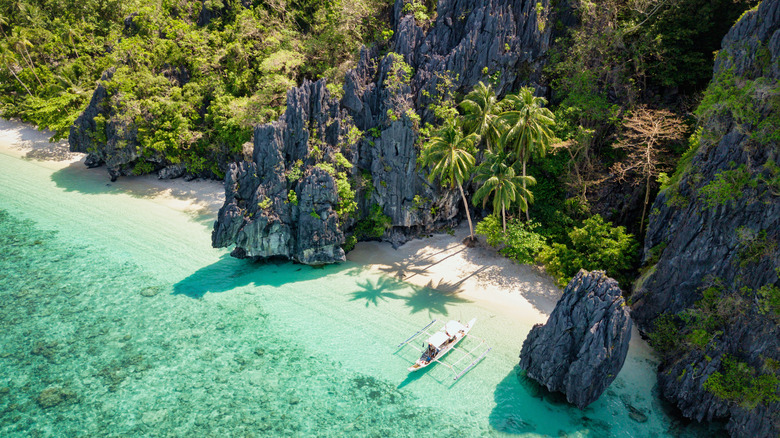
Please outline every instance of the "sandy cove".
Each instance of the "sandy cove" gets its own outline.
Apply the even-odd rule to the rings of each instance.
[[[456,294],[502,313],[508,313],[529,325],[545,322],[562,293],[553,280],[537,266],[517,264],[497,254],[495,250],[482,243],[473,248],[468,248],[461,243],[469,232],[464,223],[453,235],[438,234],[422,239],[413,240],[395,250],[386,242],[361,242],[347,256],[349,260],[398,279],[419,286],[426,286],[446,294]],[[67,168],[68,177],[107,186],[200,217],[204,223],[213,221],[224,200],[224,189],[221,182],[204,180],[186,181],[182,179],[161,180],[152,175],[137,177],[123,177],[111,183],[104,168],[88,169],[84,164],[85,154],[69,153],[67,141],[49,142],[52,132],[37,130],[25,123],[0,119],[0,153],[36,161],[43,165],[57,170]]]

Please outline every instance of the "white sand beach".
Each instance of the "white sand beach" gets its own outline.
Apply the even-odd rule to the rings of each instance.
[[[145,198],[157,203],[166,205],[177,210],[201,216],[210,216],[215,219],[217,212],[222,205],[224,198],[224,188],[221,182],[209,180],[186,181],[182,179],[160,180],[154,174],[136,177],[123,177],[111,183],[104,167],[92,169],[87,168],[84,163],[85,154],[69,152],[67,141],[49,142],[53,132],[38,130],[26,123],[10,120],[0,119],[0,153],[16,157],[35,161],[44,166],[57,170],[67,168],[68,177],[105,184],[113,189],[123,191],[135,196]]]
[[[412,240],[396,250],[387,242],[361,242],[348,255],[348,259],[395,278],[419,286],[426,286],[446,294],[455,294],[505,314],[509,314],[528,325],[545,322],[563,291],[539,267],[517,264],[497,254],[495,250],[484,244],[469,249],[461,243],[469,231],[465,223],[453,235],[437,234],[427,238]],[[57,169],[67,169],[69,177],[92,181],[182,211],[198,215],[212,221],[223,202],[224,190],[221,182],[200,180],[188,181],[181,179],[161,180],[152,175],[137,177],[123,177],[111,183],[104,168],[88,169],[83,163],[85,155],[69,152],[66,141],[50,143],[51,132],[37,130],[29,125],[18,121],[0,120],[0,153],[36,161],[45,166]]]

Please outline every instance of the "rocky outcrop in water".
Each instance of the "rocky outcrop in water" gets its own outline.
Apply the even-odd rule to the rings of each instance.
[[[526,371],[526,375],[550,390],[564,393],[568,401],[582,408],[597,400],[615,378],[622,367],[628,352],[632,323],[620,289],[616,281],[606,276],[603,271],[588,272],[581,270],[569,283],[545,325],[536,324],[523,343],[520,359],[520,367]]]
[[[391,53],[383,56],[363,48],[357,67],[346,74],[343,97],[338,101],[330,97],[323,80],[288,91],[287,110],[282,120],[258,127],[255,132],[253,163],[233,163],[226,178],[226,202],[221,211],[213,233],[213,245],[218,248],[236,244],[235,255],[261,258],[278,255],[304,261],[309,258],[300,256],[311,244],[315,249],[323,236],[327,243],[314,259],[316,263],[333,262],[343,259],[343,251],[329,248],[344,237],[340,230],[348,229],[377,209],[390,219],[391,227],[383,237],[401,244],[407,236],[451,223],[459,213],[459,196],[455,193],[442,193],[417,169],[419,125],[435,119],[429,107],[439,96],[438,86],[450,82],[453,94],[465,94],[480,81],[493,80],[498,94],[502,95],[524,84],[538,85],[552,26],[540,31],[539,20],[553,20],[546,15],[547,1],[540,2],[542,9],[537,13],[537,2],[517,0],[443,0],[438,3],[437,19],[424,30],[404,8],[405,1],[397,0],[393,12],[394,36]],[[297,166],[307,175],[319,164],[336,165],[338,152],[353,166],[342,171],[349,173],[358,209],[354,214],[320,224],[301,224],[314,214],[299,204],[295,209],[284,201],[292,189],[302,202],[300,182],[285,180],[284,176]],[[334,193],[312,194],[315,205],[334,207]],[[273,201],[271,207],[258,210],[257,200],[264,195]],[[319,231],[301,233],[301,228],[310,226]]]
[[[725,37],[715,65],[713,81],[700,109],[704,115],[700,146],[684,168],[678,182],[659,194],[653,206],[644,247],[645,275],[637,282],[631,314],[643,330],[649,333],[665,359],[659,371],[659,383],[664,396],[676,404],[686,416],[700,421],[728,417],[728,429],[734,437],[775,437],[780,435],[780,390],[777,385],[780,342],[777,301],[780,294],[780,172],[780,146],[777,135],[780,125],[780,0],[768,0],[744,15]],[[724,390],[716,385],[725,376],[743,379]],[[768,383],[759,391],[758,382]]]

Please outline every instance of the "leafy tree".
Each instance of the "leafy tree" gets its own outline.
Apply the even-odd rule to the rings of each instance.
[[[635,261],[639,247],[633,235],[626,233],[625,228],[620,226],[616,227],[611,223],[606,221],[598,214],[583,221],[582,227],[574,227],[568,234],[572,245],[566,245],[559,243],[554,243],[542,251],[539,256],[549,274],[558,280],[561,285],[565,285],[580,269],[606,271],[607,275],[617,280],[624,286],[630,283],[631,277],[629,273]]]
[[[533,156],[544,156],[555,138],[551,128],[555,121],[553,113],[543,106],[546,102],[545,98],[534,96],[534,88],[524,87],[515,95],[509,95],[504,100],[509,110],[502,113],[499,118],[500,123],[504,123],[506,129],[501,139],[505,147],[511,149],[515,158],[522,164],[523,191],[527,191],[526,184],[526,168],[528,160]],[[530,220],[526,202],[526,219]]]
[[[538,231],[540,227],[539,223],[521,221],[515,218],[507,222],[505,231],[502,227],[497,216],[489,215],[477,224],[476,229],[477,233],[485,235],[488,244],[495,247],[499,247],[499,253],[520,263],[534,263],[537,254],[545,247],[546,239]]]
[[[470,234],[469,238],[473,239],[474,235],[473,226],[466,197],[462,187],[463,183],[470,178],[475,163],[475,159],[471,152],[480,137],[474,133],[464,136],[460,128],[453,123],[448,123],[439,131],[437,135],[429,140],[422,151],[421,160],[424,166],[431,166],[430,179],[432,180],[438,177],[443,185],[448,185],[452,188],[457,187],[461,195],[469,225]]]

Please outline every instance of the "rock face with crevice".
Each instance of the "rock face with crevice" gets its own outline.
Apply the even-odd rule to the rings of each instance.
[[[363,48],[356,69],[347,72],[341,100],[332,99],[323,80],[287,91],[287,111],[281,120],[255,128],[253,162],[231,164],[226,177],[226,200],[213,230],[214,247],[236,246],[235,256],[261,258],[280,256],[306,263],[336,262],[345,257],[338,245],[344,238],[343,232],[377,208],[392,222],[383,238],[400,244],[410,236],[453,223],[462,207],[457,193],[441,190],[427,180],[418,167],[418,130],[421,123],[435,121],[429,106],[438,96],[437,86],[451,80],[453,94],[465,94],[481,81],[492,81],[499,97],[523,85],[538,86],[553,25],[541,32],[539,21],[552,22],[553,17],[547,16],[548,1],[506,0],[443,0],[438,3],[437,18],[424,29],[404,7],[404,0],[396,0],[392,17],[394,34],[390,53],[385,55]],[[357,211],[349,217],[332,217],[338,203],[343,203],[329,178],[314,169],[323,164],[337,165],[336,153],[341,153],[353,167],[346,169],[333,168],[334,172],[348,172],[356,192]],[[304,180],[285,178],[301,170]],[[299,205],[294,206],[289,197],[292,192]]]
[[[528,376],[551,391],[563,392],[570,403],[582,408],[597,400],[615,378],[623,365],[627,354],[631,336],[632,322],[617,282],[601,271],[588,272],[581,270],[569,283],[546,324],[534,326],[524,341],[520,357],[520,366]]]
[[[780,328],[776,297],[780,286],[780,173],[780,145],[777,138],[780,124],[780,0],[766,0],[755,9],[745,13],[724,38],[715,63],[713,81],[707,94],[718,97],[702,104],[706,110],[700,144],[696,152],[682,171],[679,181],[660,193],[653,205],[644,246],[645,275],[638,281],[633,295],[632,316],[644,332],[656,337],[672,324],[675,331],[675,342],[664,342],[663,361],[657,374],[662,394],[679,407],[685,416],[700,421],[728,419],[727,428],[733,437],[780,437],[780,387],[768,388],[761,399],[754,398],[757,391],[745,382],[753,378],[780,378],[776,364],[780,362]],[[738,361],[744,381],[729,388],[732,396],[707,389],[707,382],[734,369],[726,364]]]

